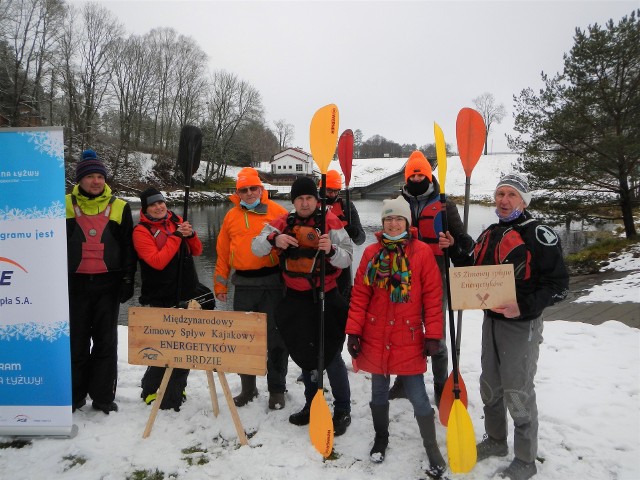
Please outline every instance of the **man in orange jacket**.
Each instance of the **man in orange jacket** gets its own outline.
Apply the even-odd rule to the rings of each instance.
[[[275,247],[267,256],[258,257],[251,252],[251,240],[260,233],[264,225],[287,213],[286,209],[270,199],[255,169],[247,166],[239,171],[236,186],[236,193],[230,196],[230,200],[236,205],[226,214],[217,239],[217,260],[214,276],[214,290],[217,299],[227,303],[229,282],[234,285],[233,310],[262,312],[267,314],[267,379],[270,409],[282,409],[285,405],[285,398],[288,352],[275,324],[274,311],[276,305],[283,295],[283,287],[280,277],[279,259]],[[240,407],[245,405],[258,395],[255,376],[241,374],[242,392],[233,399],[236,406]]]

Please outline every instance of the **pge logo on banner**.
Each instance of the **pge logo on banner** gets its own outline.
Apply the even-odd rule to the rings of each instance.
[[[29,273],[24,267],[17,262],[8,258],[4,257],[0,257],[0,286],[10,286],[15,270],[13,269],[10,270],[4,264],[6,263],[14,266],[20,269],[26,273]]]

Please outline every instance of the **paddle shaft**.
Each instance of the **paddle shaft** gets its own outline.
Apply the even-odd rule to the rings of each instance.
[[[470,176],[466,176],[465,185],[465,197],[464,206],[463,227],[464,233],[468,233],[469,202],[470,200]],[[459,360],[460,356],[461,340],[462,316],[462,310],[458,310],[457,321],[456,351],[456,354]]]
[[[449,271],[450,260],[449,258],[448,249],[444,249],[443,251],[445,267],[445,278],[449,319],[450,335],[450,339],[452,351],[453,375],[454,388],[453,389],[455,399],[460,399],[460,395],[458,365],[458,361],[455,343],[456,334],[453,311],[451,305],[451,295]],[[446,194],[442,193],[440,194],[442,214],[443,231],[448,231],[448,226],[446,210]]]
[[[319,304],[320,309],[319,330],[319,346],[318,361],[317,384],[319,391],[323,390],[324,352],[325,313],[325,278],[326,274],[325,257],[325,251],[321,249],[319,254],[320,262],[320,281]],[[319,229],[321,235],[325,233],[326,209],[326,172],[321,173],[321,186],[320,190],[321,204],[321,223]]]
[[[187,221],[189,200],[190,186],[193,174],[192,172],[195,149],[193,143],[189,141],[188,146],[187,164],[184,170],[185,189],[183,213],[183,222]],[[181,242],[179,250],[179,259],[177,277],[176,306],[178,306],[181,299],[181,291],[183,276],[183,262],[187,252],[187,246],[184,238],[181,238]]]

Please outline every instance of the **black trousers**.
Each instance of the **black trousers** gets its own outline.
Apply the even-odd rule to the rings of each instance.
[[[119,299],[120,275],[107,274],[85,275],[75,274],[71,276],[69,283],[70,335],[72,378],[72,400],[74,405],[86,398],[87,394],[97,403],[109,403],[114,401],[117,383],[117,348],[118,344],[117,323],[119,312]]]

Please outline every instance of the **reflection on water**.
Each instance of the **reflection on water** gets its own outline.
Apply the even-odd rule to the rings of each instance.
[[[195,258],[200,281],[209,287],[213,286],[213,275],[216,259],[215,247],[219,230],[225,215],[231,207],[231,203],[203,206],[189,206],[188,219],[200,237],[203,244],[203,255]],[[359,199],[354,201],[366,234],[366,242],[360,246],[354,246],[354,275],[365,247],[375,241],[374,232],[381,230],[381,199]],[[468,232],[475,239],[487,227],[496,221],[494,207],[472,204],[469,207],[469,223]],[[579,250],[593,241],[582,229],[567,231],[562,227],[557,227],[556,231],[561,239],[565,255]],[[120,324],[126,324],[128,306],[138,306],[140,276],[138,271],[136,278],[136,292],[132,300],[121,307]],[[293,208],[291,203],[287,200],[277,201],[287,209]],[[216,309],[227,310],[232,310],[231,305],[218,304]],[[134,207],[134,223],[138,223],[139,207]],[[175,206],[174,211],[179,214],[183,215],[182,206]],[[460,217],[464,217],[463,207],[459,206]],[[611,229],[610,224],[599,228]],[[578,223],[571,228],[581,228]]]

